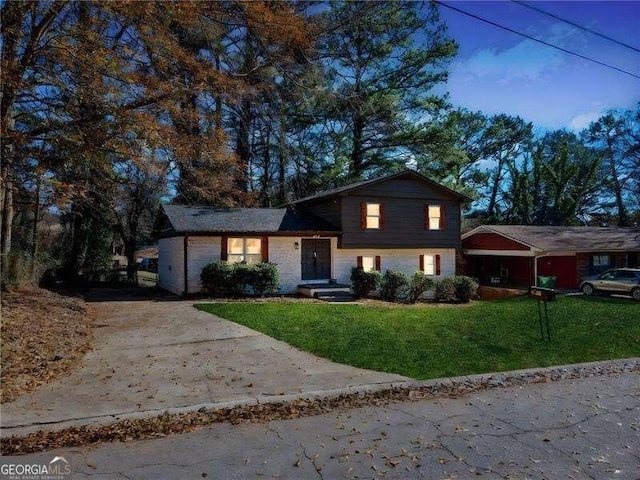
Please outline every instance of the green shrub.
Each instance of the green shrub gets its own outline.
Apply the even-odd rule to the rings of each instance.
[[[205,266],[202,271],[201,278],[203,290],[213,296],[245,296],[249,290],[259,296],[277,291],[279,284],[279,275],[276,265],[272,263],[263,263],[252,265],[242,262],[231,264],[225,261],[216,261]]]
[[[380,290],[381,298],[387,301],[395,301],[404,294],[408,283],[406,276],[400,272],[392,270],[386,270],[382,278]]]
[[[262,296],[266,293],[273,293],[277,291],[279,286],[279,273],[275,264],[265,262],[253,266],[253,267],[249,284],[257,296]]]
[[[436,283],[434,294],[434,300],[440,302],[455,303],[453,302],[467,303],[477,295],[478,285],[472,278],[465,276],[455,276],[442,279]]]
[[[456,300],[456,284],[453,277],[446,277],[436,282],[434,292],[434,301],[439,302],[454,303]]]
[[[429,291],[434,289],[435,284],[435,280],[429,276],[420,271],[416,271],[410,280],[408,285],[407,294],[407,301],[413,304],[417,302],[425,292]]]
[[[455,276],[454,279],[456,294],[458,300],[463,303],[467,303],[473,298],[477,297],[477,291],[479,287],[478,283],[471,278],[467,276]]]
[[[371,292],[377,289],[380,283],[380,273],[377,271],[371,271],[365,272],[362,267],[353,267],[351,270],[351,274],[350,278],[352,283],[352,289],[356,297],[363,298],[367,297]]]
[[[202,269],[201,276],[202,289],[207,293],[213,296],[219,297],[228,295],[230,292],[230,281],[233,269],[232,265],[225,261],[217,261],[208,264]]]
[[[240,262],[231,264],[231,273],[228,285],[229,293],[233,296],[241,296],[246,295],[251,281],[253,266],[243,262]]]

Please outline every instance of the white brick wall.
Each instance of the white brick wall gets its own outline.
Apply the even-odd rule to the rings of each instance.
[[[276,264],[279,272],[280,282],[280,293],[295,293],[297,289],[297,285],[301,283],[301,249],[296,250],[294,246],[295,242],[301,243],[300,237],[269,237],[269,261]]]
[[[340,283],[350,284],[350,269],[356,265],[358,255],[381,255],[381,271],[390,269],[399,271],[411,276],[419,267],[419,254],[439,254],[441,258],[441,277],[455,275],[455,249],[337,249],[337,238],[331,238],[332,256],[332,277]],[[280,294],[295,293],[299,284],[303,283],[301,279],[301,237],[269,237],[269,260],[277,265],[280,276]],[[174,293],[182,294],[184,289],[183,254],[183,237],[159,239],[159,286]],[[188,273],[189,293],[199,292],[201,288],[200,275],[203,267],[213,261],[221,259],[221,237],[188,237]],[[297,251],[294,245],[297,241],[300,247]]]
[[[406,275],[413,275],[419,268],[419,255],[431,254],[436,255],[440,255],[441,261],[441,274],[438,278],[450,276],[455,274],[455,249],[339,249],[334,252],[334,277],[341,283],[350,283],[350,275],[352,267],[357,266],[357,256],[374,256],[379,255],[381,258],[381,271],[390,270],[400,271]]]
[[[189,293],[201,292],[201,281],[200,276],[203,268],[208,264],[221,258],[221,237],[196,236],[188,238],[188,277]]]
[[[183,251],[183,237],[173,237],[171,238],[160,238],[158,244],[158,285],[162,288],[176,294],[182,294],[184,289],[184,274]]]

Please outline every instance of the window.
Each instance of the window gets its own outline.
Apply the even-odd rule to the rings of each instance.
[[[249,264],[256,264],[262,261],[262,238],[245,238],[228,238],[227,243],[227,261],[231,263],[245,262]]]
[[[380,229],[380,204],[372,203],[366,203],[366,228],[371,229]]]
[[[444,206],[440,205],[424,205],[424,212],[425,220],[424,218],[425,229],[430,230],[443,230],[445,226]]]
[[[383,229],[385,221],[385,211],[383,203],[379,203],[361,202],[361,229]]]
[[[371,271],[381,271],[381,256],[357,256],[357,266],[361,268],[366,272]]]
[[[429,254],[419,255],[419,270],[423,272],[426,275],[431,275],[433,276],[441,274],[440,255]]]
[[[607,255],[596,255],[592,256],[592,265],[595,267],[608,267],[610,264],[610,257]]]

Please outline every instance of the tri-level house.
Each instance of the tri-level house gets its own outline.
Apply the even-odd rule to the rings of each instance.
[[[155,230],[159,238],[158,270],[160,287],[178,294],[200,292],[200,274],[205,265],[216,260],[251,263],[268,261],[276,264],[279,271],[281,293],[296,293],[301,285],[328,284],[349,284],[351,269],[356,266],[369,270],[397,270],[409,275],[418,270],[435,277],[455,275],[456,253],[461,247],[460,225],[462,205],[470,199],[411,170],[406,171],[341,187],[298,200],[282,208],[253,208],[219,209],[203,206],[163,205],[156,220]]]

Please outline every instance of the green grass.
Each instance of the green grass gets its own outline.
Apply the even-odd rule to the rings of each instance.
[[[640,304],[631,300],[559,296],[557,301],[548,304],[551,335],[551,342],[541,339],[536,301],[522,297],[490,302],[476,302],[470,306],[440,306],[426,305],[422,308],[386,308],[349,304],[287,303],[237,303],[199,304],[197,308],[249,327],[286,342],[296,347],[340,363],[422,379],[640,356]]]

